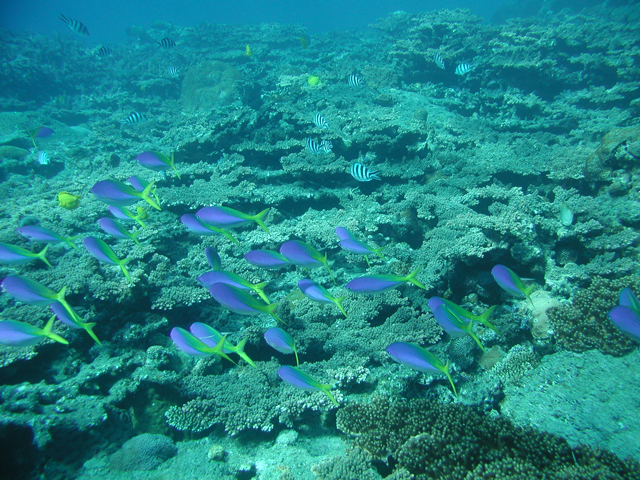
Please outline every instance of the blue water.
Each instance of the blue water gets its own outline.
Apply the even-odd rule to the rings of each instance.
[[[499,0],[480,2],[469,0],[456,1],[434,0],[371,0],[315,0],[271,0],[207,1],[197,0],[165,1],[143,0],[133,2],[124,0],[106,1],[95,0],[79,2],[71,0],[53,1],[28,0],[22,1],[4,1],[0,3],[0,26],[15,31],[27,30],[43,34],[52,34],[60,31],[69,34],[57,18],[60,12],[71,18],[80,19],[89,28],[92,42],[101,43],[121,41],[125,36],[125,29],[132,25],[148,27],[155,21],[164,21],[184,27],[191,27],[203,22],[233,24],[249,24],[275,22],[303,24],[312,32],[340,29],[362,28],[391,12],[400,10],[414,12],[445,8],[466,8],[488,19],[503,2]]]

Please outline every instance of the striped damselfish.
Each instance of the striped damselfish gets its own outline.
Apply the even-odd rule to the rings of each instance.
[[[262,313],[266,313],[270,315],[280,322],[286,323],[277,316],[274,312],[278,305],[277,303],[271,304],[266,304],[247,293],[241,289],[225,283],[215,283],[209,288],[209,292],[214,299],[220,304],[233,312],[243,315],[254,316]]]
[[[297,388],[308,391],[323,391],[330,399],[334,405],[338,406],[337,402],[330,391],[332,385],[322,384],[318,382],[310,376],[296,367],[288,366],[283,366],[278,370],[278,374],[283,381]]]
[[[55,315],[50,318],[45,327],[41,329],[32,325],[18,321],[10,320],[0,321],[0,344],[10,346],[22,347],[31,346],[36,344],[47,338],[63,344],[68,345],[68,341],[62,337],[52,332],[54,320],[55,321]]]
[[[234,209],[227,207],[219,206],[203,207],[196,212],[196,216],[205,224],[227,229],[243,226],[253,222],[257,223],[265,232],[270,233],[263,221],[269,212],[270,208],[264,210],[255,215],[249,215]]]
[[[111,206],[126,206],[134,204],[140,200],[144,200],[150,205],[157,210],[161,210],[159,205],[150,195],[154,188],[155,182],[149,183],[143,192],[139,192],[132,187],[118,181],[109,179],[97,182],[91,189],[98,199]]]
[[[44,151],[39,151],[37,157],[38,163],[42,165],[46,165],[50,164],[51,160],[50,156]]]
[[[306,138],[305,143],[306,149],[312,153],[316,154],[321,153],[330,153],[333,146],[331,142],[327,140],[323,140],[319,143],[314,140],[315,139],[310,138]]]
[[[456,66],[455,73],[457,75],[464,75],[471,71],[475,68],[472,64],[463,63]]]
[[[245,291],[254,291],[268,304],[270,303],[264,292],[264,288],[269,282],[263,282],[254,284],[246,280],[234,273],[222,270],[213,270],[205,273],[199,276],[198,280],[204,287],[208,289],[216,283],[224,283],[235,287]]]
[[[137,112],[133,112],[124,120],[120,122],[123,124],[138,124],[147,121],[147,118],[145,114]]]
[[[320,267],[324,265],[327,269],[335,285],[335,279],[327,261],[327,255],[322,255],[315,249],[309,245],[298,240],[291,240],[282,244],[280,248],[280,253],[291,263],[298,266],[311,269]]]
[[[158,42],[157,40],[156,43],[160,46],[157,48],[170,49],[176,47],[176,42],[170,38],[166,37],[162,39]]]
[[[360,74],[356,73],[352,74],[350,74],[347,79],[347,82],[349,86],[354,87],[360,86],[364,84],[364,79]]]
[[[84,36],[89,36],[89,32],[86,26],[79,21],[69,18],[62,14],[60,14],[60,20],[66,23],[71,30],[77,34]]]
[[[347,314],[342,306],[341,302],[344,297],[336,298],[325,288],[309,279],[303,279],[298,282],[299,288],[305,296],[314,301],[321,303],[334,303],[340,310],[346,318]]]
[[[350,169],[351,176],[358,181],[362,182],[366,182],[374,180],[381,180],[378,174],[380,170],[371,170],[363,164],[359,163],[354,163]]]
[[[100,261],[109,264],[118,266],[126,278],[130,283],[134,283],[125,265],[131,260],[128,258],[120,259],[104,241],[95,237],[89,236],[84,239],[83,243],[88,252],[95,258]]]
[[[93,55],[99,58],[101,58],[113,54],[112,50],[108,47],[103,45],[101,45],[93,51]]]
[[[433,59],[437,67],[444,70],[445,68],[445,64],[444,60],[442,56],[439,52],[436,51],[433,56]]]
[[[20,265],[28,263],[34,260],[39,259],[44,262],[47,266],[51,267],[51,265],[47,259],[46,255],[49,245],[46,245],[44,249],[37,253],[32,252],[21,247],[15,245],[3,243],[0,242],[0,264],[13,265]]]
[[[281,253],[268,250],[253,250],[246,253],[244,257],[250,264],[269,270],[277,270],[291,264]]]
[[[200,322],[195,322],[189,328],[192,334],[198,339],[210,347],[216,347],[219,342],[226,336],[210,326]],[[249,356],[244,352],[244,348],[247,342],[247,338],[243,338],[235,347],[226,338],[222,351],[227,354],[230,353],[234,353],[238,355],[252,366],[256,366]]]
[[[445,364],[434,355],[425,349],[414,344],[402,342],[397,342],[388,346],[385,350],[395,361],[415,370],[426,373],[444,373],[450,382],[454,394],[458,395],[449,370],[450,365],[449,361]]]
[[[313,121],[315,125],[323,129],[325,129],[329,128],[329,125],[325,117],[320,113],[316,113],[314,116]]]
[[[359,277],[348,282],[345,287],[353,293],[360,294],[373,294],[386,292],[399,286],[406,282],[410,282],[419,287],[426,290],[426,287],[419,282],[416,277],[422,267],[418,268],[406,276],[388,275],[384,274]]]
[[[274,327],[267,330],[264,334],[265,341],[270,346],[280,353],[287,354],[295,353],[296,365],[299,366],[299,361],[297,351],[293,337],[285,331],[278,327]]]

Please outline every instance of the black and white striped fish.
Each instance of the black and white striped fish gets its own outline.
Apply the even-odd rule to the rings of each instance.
[[[356,73],[348,76],[348,85],[352,87],[355,87],[363,85],[365,81],[363,77],[360,74]]]
[[[176,47],[176,43],[171,38],[165,37],[160,42],[156,41],[156,43],[160,46],[157,48],[170,49]]]
[[[463,63],[456,66],[455,73],[457,75],[464,75],[474,69],[474,66],[471,64]]]
[[[374,180],[381,180],[378,174],[380,172],[377,170],[372,170],[360,163],[356,163],[351,166],[350,172],[353,178],[361,182],[366,182]]]
[[[93,55],[99,58],[105,57],[112,54],[112,50],[109,47],[102,45],[101,46],[97,48],[93,51]]]
[[[38,154],[37,159],[38,159],[38,163],[42,165],[47,165],[49,164],[51,160],[49,156],[46,152],[42,151],[41,150]]]
[[[80,35],[85,36],[89,36],[89,32],[86,26],[79,21],[72,19],[67,17],[60,13],[60,19],[66,23],[72,31]]]
[[[316,113],[314,116],[313,121],[315,125],[321,128],[325,129],[329,128],[329,125],[325,117],[320,113]]]
[[[120,122],[123,124],[138,124],[146,121],[147,117],[142,113],[137,112],[133,112],[123,121]]]
[[[306,149],[311,152],[316,154],[321,153],[330,153],[333,146],[331,142],[327,140],[323,140],[319,143],[314,140],[314,139],[310,138],[305,139]]]
[[[445,64],[444,60],[442,56],[439,52],[435,52],[433,56],[433,59],[437,67],[444,70],[445,68]]]
[[[170,77],[175,78],[179,76],[180,74],[180,69],[174,66],[169,66],[167,70]]]

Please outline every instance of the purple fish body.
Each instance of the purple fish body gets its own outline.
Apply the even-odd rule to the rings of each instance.
[[[268,233],[268,231],[262,220],[268,213],[269,209],[264,210],[256,215],[252,216],[228,207],[216,206],[204,207],[196,212],[196,216],[204,223],[227,229],[235,228],[255,222]]]
[[[178,349],[191,356],[203,358],[213,355],[207,351],[203,352],[198,349],[198,343],[193,341],[193,335],[186,330],[179,327],[174,327],[170,333],[170,337]],[[207,345],[203,343],[202,345]]]
[[[640,311],[640,302],[636,296],[630,288],[624,288],[621,292],[619,296],[619,305],[624,306]]]
[[[146,187],[146,186],[150,183],[136,176],[130,176],[128,179],[129,184],[137,191],[139,192],[143,192]]]
[[[127,206],[136,203],[141,199],[137,191],[132,187],[120,182],[113,180],[104,180],[96,183],[91,190],[98,198],[109,205],[116,206]]]
[[[251,288],[238,282],[234,277],[237,275],[224,271],[220,270],[216,270],[207,272],[201,275],[197,278],[200,283],[206,288],[208,289],[216,283],[223,283],[240,289],[248,292],[252,290]]]
[[[56,301],[50,305],[50,308],[57,318],[63,323],[68,326],[72,328],[79,329],[84,327],[73,319],[69,313],[61,303]]]
[[[36,333],[40,330],[30,325],[10,320],[6,320],[4,321],[0,321],[0,344],[9,346],[20,347],[32,346],[40,342],[46,338]]]
[[[335,231],[340,240],[355,240],[355,238],[346,228],[342,227],[336,227]]]
[[[280,248],[280,253],[291,263],[298,266],[311,269],[321,267],[325,264],[319,258],[324,258],[318,251],[303,242],[296,240],[291,240],[282,244]]]
[[[205,236],[209,236],[219,234],[221,234],[228,238],[235,243],[239,243],[228,231],[223,228],[203,223],[196,215],[190,214],[185,214],[180,217],[180,220],[187,229],[193,233]]]
[[[131,239],[131,235],[119,224],[114,220],[107,217],[103,217],[98,220],[98,224],[104,232],[118,239]]]
[[[640,311],[630,307],[621,305],[618,305],[611,310],[608,315],[611,320],[618,329],[628,337],[636,342],[640,343]]]
[[[375,254],[376,252],[372,249],[362,242],[354,239],[343,239],[339,244],[343,249],[351,253],[355,254],[364,255]]]
[[[299,389],[310,391],[323,391],[329,397],[333,404],[337,406],[338,404],[330,391],[332,385],[325,384],[321,384],[307,374],[296,367],[284,365],[278,371],[279,377],[285,382]]]
[[[285,331],[278,327],[268,329],[264,334],[264,337],[267,344],[280,353],[287,354],[295,353],[295,346],[294,339]]]
[[[445,364],[430,352],[425,349],[414,344],[402,342],[397,342],[388,346],[385,350],[392,358],[395,361],[414,370],[426,373],[444,373],[449,380],[455,394],[458,395],[449,370],[449,361]]]
[[[46,338],[48,338],[67,345],[68,341],[52,332],[52,327],[55,317],[52,317],[47,323],[44,329],[41,329],[26,323],[10,320],[0,321],[0,344],[17,347],[22,347],[31,346],[41,342]]]
[[[331,299],[334,297],[323,287],[314,282],[309,279],[303,279],[298,282],[298,285],[303,294],[312,300],[321,303],[332,303],[335,301]]]
[[[108,252],[108,250],[112,250],[103,241],[91,236],[90,237],[86,237],[83,241],[84,246],[89,252],[93,256],[100,261],[113,265],[119,265]],[[116,255],[112,252],[111,252],[114,256]]]
[[[180,220],[185,226],[188,230],[194,233],[201,235],[209,236],[219,234],[221,229],[217,227],[211,228],[207,228],[196,215],[190,214],[185,214],[180,217]]]
[[[382,278],[377,278],[379,277],[374,275],[372,276],[364,276],[352,280],[345,285],[345,288],[349,290],[353,293],[359,294],[382,293],[393,289],[403,284],[404,281],[393,280]]]
[[[533,301],[531,299],[530,294],[534,287],[532,286],[527,288],[515,272],[503,265],[497,264],[492,269],[491,273],[495,280],[501,288],[509,293],[517,296],[524,295],[533,305]]]
[[[455,338],[459,338],[467,335],[467,331],[463,329],[460,323],[460,317],[456,317],[446,306],[444,303],[440,303],[434,308],[429,305],[432,309],[436,320],[441,327],[451,336]]]
[[[136,159],[140,165],[155,171],[161,171],[168,170],[172,168],[170,164],[160,158],[157,152],[149,151],[145,151],[138,155],[137,155]]]
[[[46,138],[51,136],[54,134],[54,130],[48,127],[39,127],[35,132],[33,136],[33,137],[38,138]]]
[[[410,282],[422,289],[427,289],[417,279],[417,275],[422,267],[419,267],[405,277],[384,274],[359,277],[348,282],[345,286],[345,288],[356,294],[371,294],[382,293],[393,289],[401,285],[406,282]]]
[[[219,303],[235,313],[252,316],[258,315],[264,312],[256,307],[257,301],[247,293],[240,289],[224,283],[214,283],[209,289],[211,296]]]
[[[37,282],[26,277],[14,276],[8,276],[3,279],[1,285],[2,289],[17,300],[32,305],[41,306],[45,306],[49,305],[57,300],[58,294]]]
[[[205,248],[205,255],[210,266],[212,268],[215,270],[221,270],[221,260],[219,255],[214,248],[209,246]]]
[[[388,346],[385,350],[392,358],[395,361],[415,370],[426,373],[440,373],[440,370],[434,366],[424,354],[426,350],[416,345],[403,342],[397,342]]]
[[[277,252],[266,250],[252,250],[245,254],[244,257],[250,264],[269,270],[276,270],[290,265],[290,263],[284,256]]]
[[[17,228],[16,230],[19,234],[28,239],[40,243],[49,243],[54,244],[62,242],[65,242],[75,249],[77,249],[77,247],[73,241],[78,237],[64,237],[51,230],[45,228],[39,225],[27,225]]]
[[[46,263],[49,266],[51,266],[45,255],[48,248],[48,244],[40,253],[33,253],[21,247],[14,245],[2,243],[0,241],[0,263],[10,265],[22,265],[33,261],[39,259]]]

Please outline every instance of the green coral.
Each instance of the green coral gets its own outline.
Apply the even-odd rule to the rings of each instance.
[[[337,417],[337,427],[352,437],[354,443],[368,451],[375,457],[412,473],[416,480],[460,480],[472,478],[510,479],[539,478],[558,480],[568,478],[605,478],[613,480],[640,480],[640,464],[631,460],[624,461],[609,452],[593,450],[587,447],[572,449],[564,439],[528,428],[518,428],[507,420],[486,415],[477,409],[455,404],[439,404],[426,399],[393,402],[385,398],[377,397],[369,404],[351,404],[339,410]]]
[[[549,319],[553,327],[559,345],[571,351],[581,352],[591,349],[597,349],[604,353],[619,356],[626,354],[635,348],[635,344],[615,327],[608,317],[608,312],[617,304],[620,291],[627,286],[635,292],[640,292],[640,276],[627,276],[613,280],[598,276],[592,279],[589,287],[578,291],[570,305],[552,308],[548,310]]]

